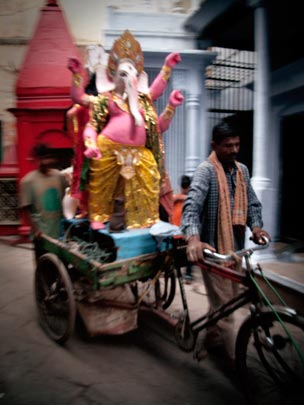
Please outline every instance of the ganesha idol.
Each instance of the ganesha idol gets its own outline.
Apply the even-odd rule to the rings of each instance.
[[[171,69],[182,60],[178,53],[171,53],[165,59],[164,65],[152,84],[148,87],[148,78],[144,70],[144,60],[141,47],[130,31],[125,31],[114,43],[106,62],[95,65],[98,96],[85,95],[80,74],[81,66],[77,59],[70,59],[67,66],[73,74],[71,93],[73,101],[89,108],[90,117],[83,132],[85,147],[85,155],[88,160],[88,181],[87,186],[89,194],[88,209],[91,228],[96,230],[104,228],[106,223],[115,215],[114,211],[118,201],[123,201],[124,223],[127,229],[150,227],[158,221],[160,203],[170,216],[173,204],[171,184],[165,168],[164,150],[161,133],[167,130],[173,117],[175,108],[183,102],[184,96],[176,89],[170,95],[168,104],[163,112],[158,117],[153,103],[164,91],[170,77]]]

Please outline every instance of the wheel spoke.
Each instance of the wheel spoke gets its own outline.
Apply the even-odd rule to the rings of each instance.
[[[59,343],[64,343],[70,335],[74,327],[76,312],[76,308],[73,293],[73,287],[66,269],[61,261],[54,254],[45,254],[39,259],[35,277],[35,290],[37,306],[40,322],[43,328],[50,337]]]
[[[296,398],[299,394],[299,389],[304,382],[304,365],[303,360],[299,354],[298,349],[304,353],[304,322],[303,318],[290,315],[284,312],[279,313],[279,318],[284,322],[283,326],[273,311],[259,314],[259,317],[254,320],[248,321],[241,327],[237,340],[236,347],[236,355],[237,365],[241,378],[251,395],[263,396],[281,400],[281,398]]]

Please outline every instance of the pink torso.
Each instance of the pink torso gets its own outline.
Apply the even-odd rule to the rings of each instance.
[[[127,111],[122,109],[114,102],[110,98],[109,103],[109,113],[110,119],[102,131],[102,134],[114,142],[122,144],[138,146],[144,146],[146,142],[146,132],[145,128],[144,123],[139,127],[135,125],[133,116]],[[142,116],[143,114],[142,110],[141,112]]]

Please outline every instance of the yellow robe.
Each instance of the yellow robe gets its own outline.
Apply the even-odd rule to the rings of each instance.
[[[102,129],[108,117],[108,97],[99,96],[94,103],[93,114],[93,119],[91,122],[99,134],[97,140],[97,145],[102,155],[101,159],[90,159],[89,164],[89,181],[88,185],[89,195],[89,199],[88,206],[90,221],[103,222],[109,221],[113,213],[114,203],[114,198],[123,196],[126,214],[126,225],[128,229],[148,227],[152,225],[159,220],[159,209],[160,177],[159,168],[153,154],[150,149],[144,146],[139,146],[124,145],[120,143],[116,143],[102,135]]]

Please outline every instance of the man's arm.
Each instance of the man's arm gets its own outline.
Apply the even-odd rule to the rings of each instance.
[[[263,245],[266,244],[266,241],[262,238],[265,237],[270,241],[271,241],[271,238],[267,231],[259,227],[256,227],[252,228],[252,234],[251,238],[255,244]]]
[[[188,194],[184,204],[181,225],[181,229],[186,238],[187,244],[187,256],[189,261],[194,262],[203,259],[203,249],[207,248],[214,252],[216,250],[207,243],[201,242],[200,238],[201,216],[208,193],[210,180],[210,172],[204,163],[199,166],[194,174]]]
[[[39,238],[42,232],[41,231],[39,228],[38,224],[37,224],[32,215],[31,208],[31,206],[27,205],[29,206],[24,206],[20,208],[21,215],[22,215],[25,220],[30,226],[33,233],[34,238]]]
[[[32,231],[35,238],[40,236],[41,232],[38,225],[33,216],[33,207],[34,203],[33,196],[34,195],[33,188],[33,184],[34,180],[33,175],[32,177],[33,172],[27,175],[21,179],[20,183],[19,200],[19,208],[20,212],[26,223],[30,225]]]

